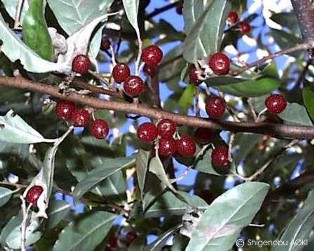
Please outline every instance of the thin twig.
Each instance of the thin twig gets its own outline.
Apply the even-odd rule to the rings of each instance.
[[[150,19],[160,14],[173,8],[177,6],[182,1],[176,1],[178,2],[171,3],[168,5],[166,5],[160,8],[154,10],[154,11],[147,15],[147,19]]]
[[[264,57],[259,60],[256,61],[241,68],[241,70],[236,72],[233,72],[233,76],[237,76],[244,72],[253,67],[258,67],[262,65],[265,62],[271,59],[273,59],[282,55],[291,53],[297,51],[303,50],[307,50],[312,48],[312,45],[311,45],[307,43],[303,43],[295,46],[295,47],[283,50],[277,52]]]

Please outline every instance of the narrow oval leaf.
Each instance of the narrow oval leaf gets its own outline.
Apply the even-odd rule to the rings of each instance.
[[[40,56],[44,59],[50,61],[53,56],[53,47],[51,38],[48,31],[48,27],[46,23],[45,16],[45,10],[46,2],[43,0],[32,0],[23,21],[23,41]]]
[[[309,126],[313,125],[313,124],[307,112],[305,107],[296,103],[288,103],[287,106],[283,112],[277,115],[281,118],[281,119],[290,124],[304,125]]]
[[[123,0],[123,3],[126,14],[128,19],[130,23],[133,27],[138,35],[139,33],[138,21],[137,18],[138,16],[139,0]]]
[[[95,0],[91,1],[81,0],[73,0],[69,1],[59,0],[47,0],[50,7],[57,19],[59,24],[68,35],[72,35],[77,31],[93,20],[107,13],[107,9],[111,4],[114,0]],[[64,15],[65,12],[68,15]]]
[[[14,115],[14,113],[11,109],[5,116],[0,116],[0,140],[3,141],[13,143],[27,144],[43,142],[53,142],[56,140],[45,139],[41,134],[31,127],[18,115]]]
[[[86,193],[94,188],[101,182],[115,173],[123,169],[131,166],[135,164],[135,160],[134,157],[124,157],[120,158],[114,158],[116,159],[109,158],[107,159],[106,166],[102,166],[93,170],[82,180],[78,183],[73,192],[74,197],[79,198]]]
[[[200,218],[200,221],[193,232],[189,243],[186,249],[188,251],[192,251],[196,250],[200,251],[205,250],[207,251],[216,250],[218,246],[220,251],[230,250],[243,228],[250,224],[255,215],[259,210],[266,195],[269,189],[269,184],[258,182],[249,182],[237,186],[229,190],[217,198],[212,203]]]
[[[39,56],[32,50],[28,47],[18,38],[16,36],[8,27],[2,17],[0,15],[0,39],[3,43],[1,46],[1,50],[10,60],[12,62],[19,60],[22,65],[23,65],[24,69],[30,72],[37,73],[43,73],[55,71],[67,74],[71,72],[71,67],[61,63],[60,64],[54,63],[48,61],[43,59]]]
[[[146,175],[148,170],[148,166],[150,153],[151,152],[140,149],[137,154],[136,157],[136,170],[138,185],[139,187],[141,200],[143,200],[144,196],[144,188],[146,179]]]
[[[178,103],[181,108],[183,113],[186,113],[189,107],[193,106],[194,101],[193,103],[195,93],[197,88],[195,85],[191,84],[189,84],[184,90],[178,102]]]
[[[91,214],[86,215],[77,221],[71,222],[68,226],[64,228],[54,246],[52,251],[79,251],[77,250],[91,251],[95,250],[96,246],[104,239],[109,231],[116,216],[110,213],[102,211],[98,211]]]
[[[274,251],[292,251],[298,248],[302,249],[307,243],[307,242],[302,245],[302,241],[308,241],[311,230],[312,231],[314,223],[314,190],[311,190],[308,195],[307,199],[305,200],[302,208],[298,210],[298,211],[294,218],[291,220],[286,229],[280,238],[281,243],[286,243],[289,245],[278,245],[274,246]]]
[[[212,165],[211,158],[212,149],[210,148],[211,149],[207,149],[205,153],[197,159],[194,167],[197,171],[210,174],[217,175],[221,175],[216,171]]]
[[[4,187],[0,187],[0,207],[1,207],[7,203],[10,199],[12,195],[12,193],[15,192],[9,189]]]
[[[65,218],[70,211],[71,209],[71,204],[68,203],[64,201],[58,200],[52,200],[49,206],[47,214],[48,214],[47,227],[49,229],[51,229],[55,227],[59,222]]]
[[[6,10],[11,17],[11,18],[15,20],[16,16],[17,7],[18,3],[21,0],[2,0],[2,1],[4,5]],[[25,15],[28,9],[29,5],[28,1],[23,1],[23,6],[21,12],[20,19],[20,23],[22,23]]]
[[[149,171],[155,174],[162,183],[163,184],[169,188],[172,192],[177,193],[177,191],[173,186],[169,180],[166,173],[162,163],[159,157],[155,157],[151,159],[149,166]]]
[[[314,120],[314,89],[313,87],[308,85],[309,86],[305,86],[305,89],[304,87],[302,93],[303,97],[303,101],[306,108],[312,120]]]
[[[222,92],[242,97],[254,97],[271,93],[271,91],[275,90],[276,89],[281,85],[281,81],[279,79],[271,78],[265,78],[254,80],[245,80],[237,79],[238,78],[231,80],[232,82],[228,84],[222,85],[219,81],[219,79],[206,81],[209,85]],[[223,82],[227,82],[227,79],[224,79]],[[216,81],[218,82],[213,82]],[[234,82],[236,83],[231,83]]]
[[[231,4],[230,1],[224,0],[214,0],[205,7],[203,12],[198,18],[189,32],[184,42],[183,49],[184,47],[183,54],[184,58],[190,63],[194,63],[198,60],[208,56],[218,51],[219,51],[222,39],[224,29],[226,21],[227,15],[231,8]]]

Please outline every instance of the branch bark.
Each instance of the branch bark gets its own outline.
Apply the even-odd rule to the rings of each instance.
[[[271,135],[275,137],[293,139],[314,139],[314,127],[306,126],[296,126],[280,124],[258,123],[250,123],[230,122],[211,120],[207,118],[200,118],[173,113],[157,108],[148,107],[138,103],[132,103],[122,102],[103,100],[96,97],[92,97],[73,92],[69,93],[65,95],[59,92],[58,86],[53,86],[38,82],[31,81],[21,77],[0,77],[0,86],[6,86],[38,92],[48,94],[54,97],[67,100],[71,100],[74,102],[84,104],[84,105],[98,109],[103,109],[112,110],[141,115],[156,119],[167,118],[171,119],[180,125],[184,125],[194,127],[203,127],[218,130],[225,130],[233,132],[247,132]]]
[[[313,48],[314,44],[314,34],[313,30],[314,24],[314,7],[310,0],[291,0],[292,5],[296,14],[299,26],[301,31],[303,42],[307,43],[312,45]]]

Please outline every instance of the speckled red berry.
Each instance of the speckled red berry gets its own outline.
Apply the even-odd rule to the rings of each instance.
[[[172,138],[160,138],[159,140],[159,144],[158,153],[163,156],[172,156],[176,151],[176,140]]]
[[[195,66],[196,65],[191,65],[189,69],[189,73],[188,71],[189,77],[189,82],[193,84],[198,86],[199,85],[201,81],[199,79],[197,74],[197,70]]]
[[[83,127],[87,126],[91,118],[91,117],[88,111],[84,109],[76,109],[72,114],[71,119],[73,123],[74,126],[78,126]]]
[[[34,205],[32,206],[37,206],[37,203],[38,199],[42,193],[43,191],[43,190],[42,186],[34,185],[36,186],[31,187],[28,191],[26,195],[26,202],[29,202],[27,203]]]
[[[229,72],[230,68],[230,60],[228,56],[222,53],[216,53],[212,55],[211,54],[209,61],[209,66],[216,75],[225,75]]]
[[[104,50],[109,50],[111,45],[111,44],[110,40],[106,37],[103,37],[101,43],[101,50],[102,50],[106,51]]]
[[[73,59],[72,64],[72,70],[75,72],[82,74],[86,74],[88,71],[90,67],[91,63],[87,55],[78,55]]]
[[[146,142],[150,142],[154,141],[157,137],[157,128],[153,123],[149,122],[146,122],[142,124],[138,127],[137,134],[137,136],[141,141]]]
[[[193,139],[190,136],[186,135],[185,135],[180,138],[180,139],[176,141],[177,143],[177,153],[181,155],[181,156],[190,157],[194,155],[196,151],[196,145]]]
[[[58,100],[56,106],[56,115],[59,119],[66,120],[70,119],[72,114],[76,108],[76,106],[74,102],[65,100]]]
[[[128,95],[132,97],[134,97],[139,96],[142,92],[143,94],[144,88],[144,84],[143,80],[140,77],[132,75],[125,80],[123,84],[124,92]]]
[[[163,119],[159,121],[157,125],[158,135],[163,138],[172,138],[177,129],[176,124],[173,120],[169,119]]]
[[[251,28],[250,24],[248,22],[244,21],[239,24],[240,31],[242,34],[246,34],[250,32]]]
[[[213,142],[213,141],[217,134],[217,132],[211,129],[207,128],[197,128],[195,131],[195,137],[198,143],[205,145]]]
[[[143,72],[150,76],[151,76],[151,77],[156,75],[156,67],[149,66],[145,64],[143,68]]]
[[[223,99],[219,97],[212,97],[208,99],[205,104],[205,108],[206,112],[210,118],[219,118],[224,114],[225,108],[225,103]]]
[[[115,81],[115,82],[120,83],[124,82],[130,75],[130,70],[129,66],[123,63],[119,63],[115,65],[112,71],[112,76]]]
[[[228,166],[230,162],[228,158],[228,148],[223,146],[219,146],[214,149],[213,150],[211,156],[211,160],[214,165],[218,167],[226,167]]]
[[[163,57],[163,52],[158,45],[150,45],[143,50],[141,57],[143,62],[145,62],[148,66],[155,67],[160,63]]]
[[[227,22],[232,25],[233,24],[237,22],[238,20],[238,16],[237,12],[233,11],[231,11],[228,13]]]
[[[265,101],[265,105],[269,112],[273,114],[277,114],[282,112],[286,107],[287,106],[287,102],[284,96],[280,94],[273,94],[269,96],[268,96]]]
[[[97,120],[93,121],[90,127],[90,131],[91,135],[98,139],[103,139],[107,136],[109,131],[109,127],[108,123],[104,120],[100,119],[95,119]]]

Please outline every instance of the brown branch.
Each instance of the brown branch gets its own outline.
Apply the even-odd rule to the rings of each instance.
[[[154,11],[147,15],[147,19],[150,19],[160,14],[173,8],[177,6],[182,1],[176,1],[178,2],[171,3],[165,6],[154,10]]]
[[[21,77],[0,77],[0,85],[18,88],[47,94],[62,99],[71,100],[77,103],[80,103],[93,108],[112,110],[141,115],[156,119],[167,118],[171,119],[180,125],[184,125],[194,127],[203,127],[218,130],[224,130],[234,132],[247,132],[271,135],[275,137],[294,139],[314,139],[314,127],[310,126],[296,126],[280,124],[262,123],[247,123],[233,122],[217,121],[206,118],[198,118],[194,116],[187,116],[169,112],[161,109],[153,108],[137,103],[133,103],[110,101],[102,100],[95,97],[91,97],[74,92],[72,92],[67,95],[60,94],[58,87],[28,80]]]
[[[299,26],[301,31],[303,42],[310,44],[314,47],[314,35],[313,31],[314,23],[314,7],[310,0],[291,0],[294,10],[296,14]]]
[[[273,202],[278,200],[281,197],[293,194],[296,190],[301,188],[305,185],[313,182],[314,180],[314,171],[312,170],[308,171],[301,174],[296,178],[286,183],[274,190],[270,192],[269,192],[264,201],[263,206],[264,207],[266,207]]]
[[[242,67],[240,71],[234,72],[232,74],[233,76],[237,76],[244,72],[253,67],[260,67],[264,63],[269,60],[285,54],[288,54],[297,51],[303,50],[307,50],[313,48],[313,45],[306,43],[301,43],[303,44],[299,44],[292,48],[285,49],[269,55],[262,58],[250,64],[245,65],[247,66]]]

